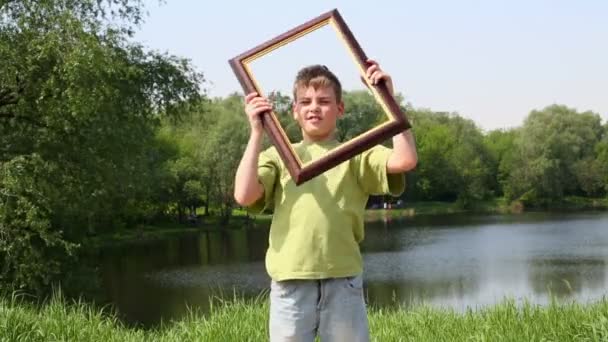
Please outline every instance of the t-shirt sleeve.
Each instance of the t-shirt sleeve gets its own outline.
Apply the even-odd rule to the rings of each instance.
[[[276,159],[276,153],[273,153],[274,149],[270,148],[260,154],[258,162],[258,178],[264,189],[264,195],[255,202],[247,207],[247,209],[250,213],[257,214],[262,213],[265,209],[272,208],[273,204],[274,190],[279,172],[279,166]]]
[[[370,195],[382,195],[387,194],[395,196],[401,195],[405,190],[405,173],[389,174],[387,171],[387,162],[393,150],[381,145],[376,146],[363,152],[360,156],[360,160],[358,170],[359,174],[358,177],[363,190]]]

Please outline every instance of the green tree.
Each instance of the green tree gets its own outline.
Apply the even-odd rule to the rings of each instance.
[[[295,143],[301,141],[302,137],[300,127],[297,121],[293,117],[293,100],[287,95],[285,95],[280,92],[272,92],[269,96],[269,98],[272,102],[273,106],[273,110],[276,116],[287,136],[290,142]]]
[[[206,190],[203,186],[204,172],[204,166],[198,158],[198,148],[201,135],[207,134],[196,129],[192,124],[195,120],[191,118],[181,121],[177,125],[166,121],[158,132],[157,139],[174,148],[174,152],[166,159],[161,167],[163,182],[158,184],[159,191],[164,194],[163,199],[167,211],[175,214],[179,222],[186,222],[186,214],[196,215],[196,209],[201,206],[206,205]]]
[[[371,129],[387,119],[386,115],[373,96],[366,90],[358,91],[344,91],[343,98],[345,109],[345,114],[337,121],[337,137],[339,141],[347,141]]]
[[[593,194],[601,194],[603,189],[603,195],[608,195],[608,122],[603,127],[602,138],[595,146],[594,150],[596,158],[593,164],[592,168],[594,171],[593,176],[589,177],[590,182],[592,186],[588,187],[586,191]],[[600,183],[602,188],[600,191],[595,187]]]
[[[548,201],[560,200],[564,195],[582,195],[586,192],[592,193],[597,192],[594,179],[598,173],[591,169],[589,173],[581,173],[583,168],[589,167],[595,157],[595,149],[602,135],[602,129],[600,115],[590,112],[580,113],[573,109],[560,105],[551,105],[539,111],[532,111],[526,119],[515,140],[515,149],[513,157],[513,167],[510,172],[505,188],[505,193],[509,199],[521,199],[532,204]]]
[[[414,130],[416,137],[419,163],[415,173],[415,186],[414,197],[421,200],[459,201],[462,206],[468,206],[473,202],[488,197],[491,193],[491,180],[490,153],[484,144],[483,136],[480,131],[471,120],[467,120],[455,114],[437,113],[426,110],[408,110],[414,124]]]
[[[504,130],[500,129],[491,131],[484,136],[484,144],[488,150],[490,175],[492,175],[491,190],[495,195],[500,196],[504,195],[503,187],[507,180],[511,169],[513,167],[513,163],[515,144],[515,138],[517,135],[517,129]]]
[[[198,206],[205,205],[205,215],[210,215],[210,208],[214,209],[222,219],[224,224],[228,222],[234,206],[233,194],[234,190],[234,173],[237,167],[249,136],[249,127],[243,107],[243,100],[242,96],[234,94],[224,98],[218,98],[206,103],[182,118],[179,122],[166,121],[159,132],[165,141],[170,141],[178,148],[178,153],[166,162],[164,167],[170,176],[170,182],[166,183],[168,187],[166,192],[170,194],[172,207],[176,208],[179,217],[183,217],[186,207],[193,213]]]
[[[65,271],[68,259],[87,233],[124,226],[139,220],[146,211],[137,203],[147,203],[155,174],[151,169],[158,164],[159,150],[155,150],[154,129],[160,117],[177,115],[199,99],[202,76],[194,71],[185,60],[164,54],[147,51],[129,39],[132,27],[141,21],[142,1],[114,0],[103,1],[85,0],[27,1],[0,2],[0,171],[0,258],[3,262],[0,278],[6,287],[37,290],[46,288]]]
[[[213,167],[213,179],[214,189],[213,193],[215,201],[219,206],[220,214],[224,223],[227,223],[231,215],[235,203],[233,198],[234,188],[234,174],[246,145],[249,137],[249,127],[243,107],[243,101],[242,97],[234,95],[215,103],[214,109],[217,120],[206,139],[203,149],[206,159],[206,164]]]

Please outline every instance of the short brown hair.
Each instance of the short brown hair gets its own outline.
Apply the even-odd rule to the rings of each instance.
[[[297,90],[302,87],[307,87],[311,86],[315,89],[322,87],[332,87],[334,91],[337,103],[341,102],[342,89],[341,84],[337,77],[324,65],[312,65],[303,68],[299,71],[294,82],[293,95],[294,102],[297,100]]]

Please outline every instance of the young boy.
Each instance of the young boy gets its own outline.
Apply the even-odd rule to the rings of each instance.
[[[296,187],[274,146],[261,153],[263,130],[259,114],[273,109],[268,100],[253,93],[245,97],[245,108],[251,127],[250,139],[236,173],[234,195],[237,202],[255,212],[274,207],[265,266],[272,280],[270,295],[270,341],[313,341],[317,334],[323,341],[369,341],[369,331],[362,285],[363,264],[359,246],[364,236],[363,217],[366,203],[370,194],[401,194],[405,188],[404,172],[413,169],[418,161],[412,132],[408,130],[393,137],[393,149],[378,145]],[[294,86],[293,116],[301,127],[303,140],[292,147],[304,163],[317,158],[340,144],[335,138],[336,120],[344,114],[341,85],[336,76],[325,67],[317,65],[302,69],[298,74]],[[370,60],[366,75],[371,83],[385,81],[392,95],[394,89],[390,76],[381,70],[376,61]]]

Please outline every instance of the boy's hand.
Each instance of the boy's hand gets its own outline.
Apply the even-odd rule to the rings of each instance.
[[[258,96],[257,92],[253,92],[246,95],[245,98],[245,111],[248,117],[251,128],[253,133],[260,134],[263,132],[263,128],[262,124],[261,115],[264,112],[272,110],[272,106],[266,98]]]
[[[366,61],[369,66],[366,71],[366,76],[373,85],[378,84],[380,80],[384,81],[387,87],[390,94],[394,97],[394,91],[393,86],[392,79],[389,74],[386,73],[382,70],[377,62],[371,59],[369,59]]]

